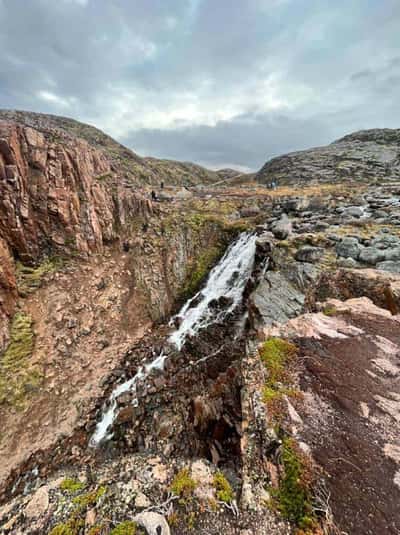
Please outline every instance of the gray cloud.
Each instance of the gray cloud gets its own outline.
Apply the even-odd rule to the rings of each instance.
[[[356,129],[400,125],[400,109],[397,104],[400,76],[399,35],[400,7],[398,0],[365,1],[361,0],[207,0],[53,0],[0,0],[0,106],[62,114],[95,124],[126,143],[140,153],[195,161],[212,166],[227,165],[257,168],[273,155],[326,142]]]
[[[124,143],[134,147],[143,154],[182,160],[182,154],[186,155],[186,159],[196,161],[216,168],[226,165],[256,169],[260,167],[266,159],[286,152],[304,149],[311,146],[328,143],[332,138],[332,131],[316,119],[294,120],[289,117],[275,114],[258,114],[235,117],[233,120],[221,121],[214,126],[188,126],[172,130],[144,129],[133,131],[123,139]]]

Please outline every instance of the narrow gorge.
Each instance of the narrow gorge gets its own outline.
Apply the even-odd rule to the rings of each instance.
[[[31,113],[3,111],[0,116],[0,532],[6,534],[97,535],[278,534],[398,534],[400,529],[400,327],[400,233],[399,130],[375,130],[355,133],[327,146],[272,159],[255,175],[220,173],[189,164],[140,157],[98,130],[72,120]]]

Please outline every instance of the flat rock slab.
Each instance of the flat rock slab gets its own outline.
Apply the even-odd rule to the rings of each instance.
[[[400,529],[400,349],[400,316],[392,316],[390,312],[377,307],[368,298],[357,298],[342,302],[334,299],[328,302],[333,315],[327,316],[322,313],[308,314],[292,320],[282,326],[266,329],[266,335],[290,337],[300,348],[302,363],[300,375],[300,385],[305,394],[305,403],[300,413],[303,423],[297,438],[307,444],[311,449],[313,456],[326,474],[326,484],[331,495],[330,502],[336,523],[341,531],[354,535],[398,534]]]

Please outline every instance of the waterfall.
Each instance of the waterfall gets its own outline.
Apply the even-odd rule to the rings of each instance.
[[[234,243],[230,245],[221,260],[211,271],[203,289],[190,299],[186,303],[172,321],[180,320],[179,326],[168,338],[168,342],[178,350],[182,348],[187,337],[194,335],[214,322],[220,322],[241,303],[244,289],[251,274],[254,262],[256,243],[256,236],[248,233],[242,233]],[[103,440],[111,437],[108,432],[117,414],[117,398],[125,392],[131,391],[135,394],[137,383],[144,380],[150,374],[153,369],[163,369],[164,361],[168,357],[161,352],[154,360],[139,369],[135,376],[116,387],[112,393],[107,407],[103,412],[90,442],[91,446],[96,446]],[[227,298],[227,306],[221,310],[209,305],[222,297]],[[133,403],[138,403],[136,398]]]
[[[244,288],[252,271],[254,259],[256,236],[244,233],[228,249],[223,257],[210,273],[206,285],[202,290],[186,303],[176,317],[181,321],[179,328],[169,336],[169,341],[179,349],[183,346],[186,336],[195,334],[201,329],[221,319],[232,311],[240,304]],[[210,307],[210,303],[221,297],[228,298],[231,304],[221,312],[217,313]],[[192,303],[198,301],[196,305],[192,307]]]

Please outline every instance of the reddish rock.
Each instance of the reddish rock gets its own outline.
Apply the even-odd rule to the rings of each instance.
[[[343,300],[365,296],[369,298],[378,306],[387,309],[393,314],[398,314],[400,311],[400,275],[381,271],[373,269],[353,270],[340,269],[334,273],[328,272],[323,272],[307,297],[308,308],[315,309],[316,301],[324,301],[329,298],[334,298]]]
[[[279,336],[293,340],[300,349],[298,362],[300,383],[304,399],[302,406],[298,406],[303,425],[297,426],[297,440],[308,445],[314,458],[321,467],[326,487],[325,494],[330,497],[328,505],[332,508],[334,523],[341,532],[356,534],[398,533],[400,526],[399,512],[400,488],[398,479],[400,471],[400,414],[399,367],[400,344],[400,316],[378,307],[365,297],[345,301],[332,300],[327,303],[333,315],[326,316],[322,313],[303,315],[280,326],[265,328],[265,336]]]
[[[96,149],[80,138],[70,138],[57,141],[57,131],[42,133],[35,129],[8,121],[0,120],[0,232],[7,244],[22,261],[31,262],[39,259],[44,250],[66,247],[84,254],[102,251],[104,242],[117,238],[120,224],[124,224],[129,216],[146,213],[151,209],[150,202],[121,183],[111,169],[111,162],[103,152]]]
[[[8,339],[8,331],[9,317],[13,314],[17,296],[16,283],[14,269],[14,262],[6,243],[0,238],[0,352],[5,346]]]

